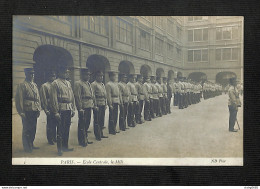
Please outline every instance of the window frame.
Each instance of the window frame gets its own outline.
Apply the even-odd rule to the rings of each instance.
[[[239,39],[239,25],[227,25],[225,26],[216,26],[216,38],[215,36],[216,41],[231,40],[235,40]],[[229,28],[227,27],[231,27],[231,35],[230,33],[231,38],[229,39],[224,39],[223,36],[223,28]],[[217,39],[217,29],[221,29],[221,39]],[[235,38],[233,38],[233,28],[237,28],[237,37]]]
[[[123,43],[133,46],[133,24],[121,18],[117,17],[116,20],[116,40],[122,43]],[[127,29],[130,28],[130,30]],[[129,37],[130,35],[130,39]]]
[[[186,30],[188,31],[188,42],[206,42],[208,41],[208,35],[210,33],[208,32],[207,33],[207,40],[204,40],[204,30],[207,29],[207,31],[210,31],[209,30],[209,28],[207,27],[203,27],[199,28],[194,28]],[[195,41],[195,30],[202,30],[201,35],[202,40],[197,40]],[[189,41],[189,31],[192,31],[192,41]]]
[[[201,48],[197,49],[188,49],[188,54],[187,52],[188,56],[188,63],[204,63],[209,61],[209,49],[207,48]],[[200,51],[200,61],[195,61],[194,51]],[[207,50],[207,60],[203,60],[203,52],[202,54],[203,50]],[[192,51],[192,57],[193,61],[189,61],[189,51]]]
[[[215,53],[216,55],[216,51],[220,49],[221,51],[221,59],[219,60],[218,61],[215,57],[216,62],[227,61],[238,61],[239,59],[239,49],[241,49],[237,46],[235,47],[219,47],[215,49]],[[230,58],[232,59],[224,60],[223,57],[223,49],[231,49],[230,57],[231,56]],[[237,59],[233,59],[233,49],[237,49]]]

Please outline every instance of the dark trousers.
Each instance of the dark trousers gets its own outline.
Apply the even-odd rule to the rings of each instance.
[[[145,101],[144,108],[144,119],[148,121],[151,120],[150,107],[150,101]]]
[[[159,99],[153,99],[153,106],[156,116],[159,116],[160,114],[160,103]]]
[[[116,128],[118,116],[118,103],[114,103],[112,104],[113,108],[114,109],[109,108],[109,122],[108,126],[109,134],[116,134]]]
[[[178,106],[179,98],[179,93],[174,93],[173,105],[176,106]]]
[[[154,105],[154,99],[150,99],[150,114],[151,118],[155,118],[155,114]]]
[[[163,97],[159,97],[159,107],[158,116],[162,117],[160,116],[162,116],[163,108],[164,98]]]
[[[136,126],[135,115],[135,114],[138,110],[138,107],[137,102],[132,102],[134,103],[129,103],[128,109],[128,113],[127,118],[128,126],[134,126],[132,127]]]
[[[229,131],[234,130],[235,123],[237,118],[237,109],[231,106],[227,106],[229,107]]]
[[[179,94],[178,97],[178,103],[179,109],[183,109],[183,94]]]
[[[105,116],[105,106],[98,106],[98,110],[93,110],[94,120],[94,134],[96,138],[97,139],[101,139],[101,138],[103,135],[104,120]]]
[[[57,128],[57,147],[58,151],[62,151],[62,149],[67,149],[68,147],[69,134],[70,130],[71,120],[71,111],[69,110],[65,110],[67,111],[61,111],[60,114],[61,119],[59,123],[58,121]]]
[[[166,113],[171,113],[170,107],[171,99],[173,97],[167,97],[166,100]]]
[[[161,107],[162,107],[162,114],[165,115],[167,114],[166,110],[167,102],[168,98],[164,96],[163,99]]]
[[[144,102],[144,100],[139,100],[138,109],[138,110],[135,115],[135,118],[136,122],[141,123],[142,123],[142,114]]]
[[[120,130],[125,131],[126,127],[126,118],[128,111],[128,103],[124,103],[123,106],[120,106],[119,122],[119,126]]]
[[[25,118],[22,118],[23,129],[22,134],[22,139],[24,151],[29,152],[31,152],[33,148],[33,143],[35,138],[37,122],[37,116],[38,112],[36,111],[28,111],[26,112],[25,113]]]
[[[56,123],[55,118],[53,114],[49,114],[51,115],[47,115],[47,120],[46,131],[47,139],[49,143],[56,142]]]
[[[87,141],[88,134],[87,133],[88,130],[90,125],[91,115],[91,109],[93,108],[86,108],[85,110],[84,108],[84,113],[82,116],[79,112],[78,117],[79,117],[78,122],[78,141],[79,145],[85,145]]]

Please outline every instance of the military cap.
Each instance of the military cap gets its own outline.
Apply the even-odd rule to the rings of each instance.
[[[49,71],[47,71],[46,74],[47,77],[51,77],[56,75],[56,72],[53,70]]]
[[[124,77],[127,78],[127,74],[124,73],[120,73],[120,77]]]
[[[27,73],[34,73],[34,69],[32,68],[24,68],[24,72]]]
[[[87,68],[81,68],[80,71],[82,74],[87,73],[91,74],[90,70]]]
[[[110,71],[108,72],[109,76],[115,75],[119,73],[118,71]]]
[[[144,76],[140,74],[137,74],[137,78],[140,78]]]
[[[138,74],[129,74],[130,79],[131,78],[136,76]]]
[[[161,79],[161,76],[156,76],[157,81],[159,79]]]
[[[101,71],[96,71],[95,74],[97,76],[104,76],[104,73]]]
[[[65,65],[58,65],[57,67],[57,71],[60,72],[64,72],[68,70],[69,68]]]
[[[230,84],[231,83],[236,81],[236,77],[231,77],[229,80]]]

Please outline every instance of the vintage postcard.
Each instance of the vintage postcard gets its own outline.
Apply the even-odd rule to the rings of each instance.
[[[13,70],[12,119],[12,165],[88,165],[125,166],[130,165],[165,166],[243,166],[243,116],[244,18],[240,16],[51,16],[15,15],[13,19],[13,43],[12,66]]]

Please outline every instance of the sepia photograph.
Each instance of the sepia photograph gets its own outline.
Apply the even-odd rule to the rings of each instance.
[[[85,165],[120,166],[134,165],[159,166],[243,166],[243,131],[244,39],[244,16],[239,16],[55,16],[13,15],[12,50],[12,165]]]

